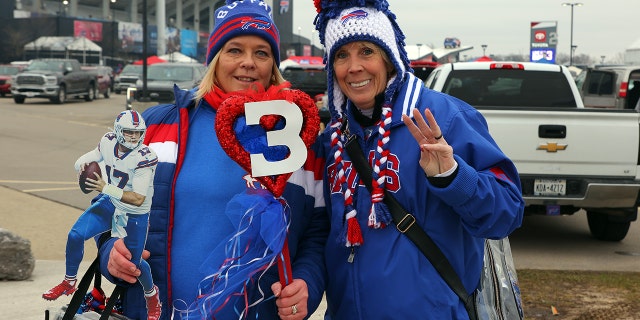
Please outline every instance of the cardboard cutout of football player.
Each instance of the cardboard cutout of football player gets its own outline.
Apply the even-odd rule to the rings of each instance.
[[[92,201],[92,205],[82,213],[69,232],[66,249],[66,273],[63,281],[43,294],[45,300],[54,300],[63,295],[69,295],[76,291],[77,273],[84,254],[84,242],[111,229],[111,236],[121,238],[131,253],[131,261],[138,266],[141,271],[138,280],[144,289],[148,314],[147,319],[159,319],[161,312],[158,288],[154,285],[149,265],[142,257],[148,231],[149,217],[153,192],[153,181],[158,158],[154,151],[143,144],[146,128],[144,120],[137,111],[128,110],[120,113],[115,120],[113,132],[109,132],[104,135],[96,148],[81,156],[74,165],[81,177],[90,162],[103,162],[107,178],[106,182],[96,171],[93,177],[87,177],[84,182],[81,178],[79,182],[86,190],[97,191],[102,193]]]

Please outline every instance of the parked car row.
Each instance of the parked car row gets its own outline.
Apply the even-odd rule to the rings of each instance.
[[[65,103],[68,98],[84,98],[87,102],[96,99],[101,95],[108,99],[113,88],[113,71],[111,67],[105,66],[83,66],[75,59],[34,59],[29,61],[17,61],[10,64],[0,65],[0,95],[4,97],[8,94],[12,95],[14,102],[19,104],[24,103],[27,98],[45,98],[54,103]]]
[[[14,101],[19,104],[24,103],[27,98],[45,98],[54,103],[65,103],[68,98],[82,98],[89,102],[100,97],[109,98],[112,92],[119,94],[124,92],[129,88],[143,89],[142,77],[143,65],[127,64],[120,73],[116,75],[110,66],[81,66],[76,59],[35,59],[30,61],[4,65],[0,65],[0,95],[12,94]],[[191,88],[197,85],[204,75],[206,70],[204,65],[197,63],[186,63],[168,62],[148,66],[147,75],[147,96],[152,103],[168,103],[174,101],[173,87],[175,83],[182,88]]]

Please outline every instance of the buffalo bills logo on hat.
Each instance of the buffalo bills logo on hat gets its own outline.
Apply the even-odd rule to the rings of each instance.
[[[247,19],[243,19],[241,22],[242,26],[241,29],[245,30],[251,27],[258,29],[265,30],[269,29],[271,27],[271,23],[267,21],[262,20],[248,17]]]
[[[350,19],[354,18],[356,19],[361,18],[365,18],[369,15],[368,14],[366,11],[359,9],[360,10],[355,10],[341,17],[340,19],[343,25]]]

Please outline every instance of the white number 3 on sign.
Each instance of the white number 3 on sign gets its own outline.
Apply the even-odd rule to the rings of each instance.
[[[271,162],[266,160],[262,153],[254,154],[250,154],[252,176],[257,177],[288,173],[298,170],[304,163],[307,156],[307,149],[300,135],[303,122],[302,111],[296,104],[283,100],[268,101],[245,103],[245,113],[247,125],[258,125],[261,117],[272,114],[279,115],[285,118],[285,126],[282,130],[271,131],[267,132],[267,137],[268,147],[282,145],[288,147],[290,151],[289,157],[282,160]]]

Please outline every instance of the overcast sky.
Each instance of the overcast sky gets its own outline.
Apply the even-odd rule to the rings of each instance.
[[[411,46],[419,43],[441,47],[445,37],[457,37],[463,45],[473,46],[474,50],[464,52],[470,56],[482,56],[482,44],[487,44],[486,55],[524,54],[528,55],[530,39],[530,22],[557,21],[558,43],[557,52],[561,54],[569,54],[571,29],[571,7],[560,5],[568,1],[555,0],[388,0],[391,11],[396,14],[398,22],[406,37],[406,43]],[[640,41],[640,0],[582,0],[569,3],[582,2],[583,6],[574,6],[573,44],[577,46],[575,54],[586,54],[600,61],[600,56],[613,57],[623,52],[634,43]],[[311,37],[314,27],[312,23],[316,13],[312,0],[293,0],[294,16],[293,31],[300,27],[300,34],[307,38]]]

